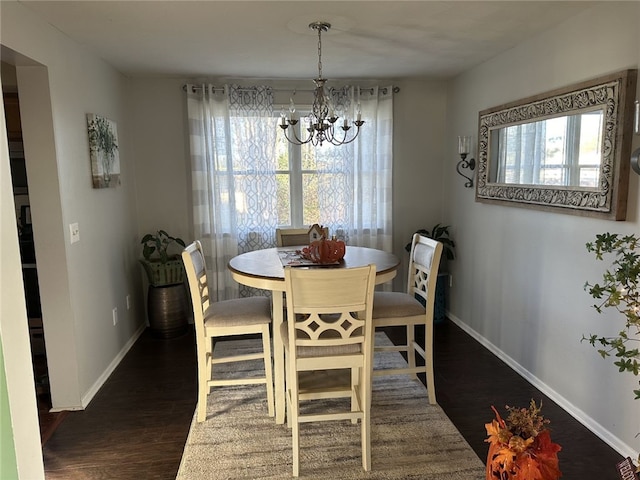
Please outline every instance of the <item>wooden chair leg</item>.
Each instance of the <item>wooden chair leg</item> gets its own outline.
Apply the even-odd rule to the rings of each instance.
[[[286,410],[285,413],[287,424],[287,426],[290,430],[292,427],[292,421],[291,421],[293,413],[292,412],[291,383],[291,373],[289,365],[289,357],[285,351],[285,363],[286,367],[285,378],[285,406]]]
[[[361,408],[358,403],[358,398],[356,394],[356,388],[358,388],[360,384],[360,378],[359,374],[360,370],[359,368],[352,368],[351,371],[351,411],[357,411]],[[354,418],[350,420],[352,424],[357,424],[358,420]]]
[[[371,445],[370,422],[370,416],[368,412],[364,412],[366,413],[361,421],[361,430],[362,452],[362,466],[365,471],[371,471]]]
[[[412,325],[407,325],[406,329],[407,349],[407,363],[410,368],[416,368],[416,360],[415,358],[416,354],[414,344],[415,346],[415,327]],[[416,376],[417,378],[417,374],[413,374]]]
[[[424,348],[425,356],[425,367],[427,390],[429,402],[431,404],[436,404],[435,386],[433,362],[433,325],[428,325],[425,329],[425,350]]]
[[[211,378],[211,359],[208,353],[203,356],[205,357],[198,360],[198,391],[197,414],[197,422],[203,422],[206,418],[207,399],[210,389],[208,383]]]
[[[299,403],[297,379],[292,378],[291,402],[291,409],[292,441],[293,465],[293,477],[299,477],[299,467],[300,463],[299,456],[299,452],[300,448],[299,443],[299,429],[300,425],[299,420]],[[293,372],[292,377],[297,376],[297,373]]]
[[[273,374],[272,362],[271,345],[269,325],[264,325],[262,332],[263,349],[264,359],[264,367],[265,371],[268,409],[268,413],[271,418],[275,415],[274,389]]]
[[[365,471],[371,471],[371,440],[370,421],[371,399],[371,389],[367,389],[366,385],[362,381],[359,385],[360,408],[363,410],[363,416],[361,422],[362,466]]]

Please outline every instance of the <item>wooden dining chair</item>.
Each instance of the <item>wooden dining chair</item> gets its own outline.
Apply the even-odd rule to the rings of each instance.
[[[436,404],[433,362],[433,317],[436,285],[439,266],[443,247],[441,243],[417,233],[413,235],[409,262],[407,288],[407,292],[392,292],[376,291],[374,295],[373,312],[373,322],[375,327],[406,326],[406,344],[394,346],[376,346],[373,352],[406,352],[408,364],[405,368],[379,369],[373,371],[373,376],[408,373],[414,374],[425,372],[429,403]],[[415,341],[415,328],[419,325],[425,326],[425,345],[424,349]],[[423,358],[425,366],[416,366],[416,353]]]
[[[287,296],[287,321],[282,325],[281,333],[286,355],[286,393],[288,412],[288,422],[292,429],[293,475],[299,476],[300,437],[300,423],[348,419],[353,423],[360,421],[361,432],[362,465],[366,472],[371,468],[370,427],[372,351],[372,336],[373,328],[371,319],[373,295],[376,273],[375,264],[363,267],[339,269],[321,269],[290,267],[285,268],[285,285]],[[307,403],[342,397],[350,398],[350,405],[341,409],[339,405],[330,411],[305,410]],[[341,384],[332,382],[340,369],[351,373]]]
[[[210,300],[204,255],[200,241],[195,241],[183,250],[182,257],[187,277],[192,303],[196,337],[198,381],[197,421],[202,423],[206,418],[207,398],[213,387],[246,384],[266,384],[268,415],[274,417],[274,396],[271,351],[270,325],[272,321],[270,300],[264,296],[248,297],[214,302]],[[215,357],[215,347],[217,340],[232,336],[261,334],[262,344],[262,352],[219,357]],[[264,375],[250,378],[228,378],[216,377],[215,365],[253,360],[262,359],[264,364]]]
[[[276,228],[276,245],[279,247],[283,247],[308,245],[310,243],[309,232],[310,227],[304,227],[302,228]],[[328,227],[322,227],[322,233],[328,240],[329,236],[329,231]]]

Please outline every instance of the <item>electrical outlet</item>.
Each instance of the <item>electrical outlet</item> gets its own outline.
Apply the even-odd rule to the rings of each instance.
[[[130,295],[127,295],[126,298],[126,305],[128,311],[131,308]]]
[[[118,313],[117,306],[116,308],[113,308],[112,312],[113,320],[113,324],[115,327],[118,323]]]
[[[78,223],[73,223],[69,225],[70,237],[70,244],[73,244],[80,241],[79,231],[79,227]]]

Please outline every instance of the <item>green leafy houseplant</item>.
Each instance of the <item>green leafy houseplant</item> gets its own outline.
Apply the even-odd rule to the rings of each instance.
[[[605,337],[592,334],[588,336],[583,336],[583,341],[588,341],[600,354],[604,358],[614,355],[616,359],[614,363],[618,368],[620,372],[629,372],[638,377],[640,370],[640,351],[637,346],[640,339],[640,237],[633,235],[623,235],[607,233],[596,235],[596,241],[586,243],[587,251],[594,253],[597,260],[604,260],[605,255],[613,257],[611,268],[604,271],[602,284],[586,282],[584,289],[599,302],[592,306],[601,314],[605,308],[613,308],[622,314],[624,318],[624,326],[617,336]],[[640,399],[640,389],[634,391],[635,399]]]
[[[449,226],[447,225],[436,224],[431,230],[425,229],[420,229],[415,232],[440,242],[443,244],[443,255],[447,260],[451,260],[455,259],[455,242],[450,237]],[[409,253],[411,250],[411,241],[404,247]]]
[[[182,283],[184,279],[184,274],[182,262],[178,254],[170,254],[171,247],[181,246],[183,249],[187,244],[180,238],[171,236],[165,230],[159,230],[154,234],[145,234],[140,243],[143,245],[143,257],[140,261],[144,268],[149,280],[150,284],[155,287],[177,284]]]

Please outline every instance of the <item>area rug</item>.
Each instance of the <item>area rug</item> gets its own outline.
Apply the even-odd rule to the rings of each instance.
[[[406,375],[374,377],[372,401],[372,471],[363,471],[361,461],[360,427],[347,421],[301,424],[300,443],[300,479],[335,480],[367,479],[480,480],[485,478],[484,465],[438,405],[429,405],[424,385]],[[265,386],[217,387],[209,397],[206,422],[198,423],[193,419],[177,476],[178,480],[285,479],[292,477],[291,430],[285,425],[277,425],[267,414]],[[378,366],[392,367],[405,362],[398,352],[374,355]],[[260,346],[259,341],[243,340],[216,347],[250,351]],[[384,333],[377,332],[376,345],[390,342]],[[259,363],[246,369],[254,368],[259,372]],[[241,375],[247,371],[230,373]]]

